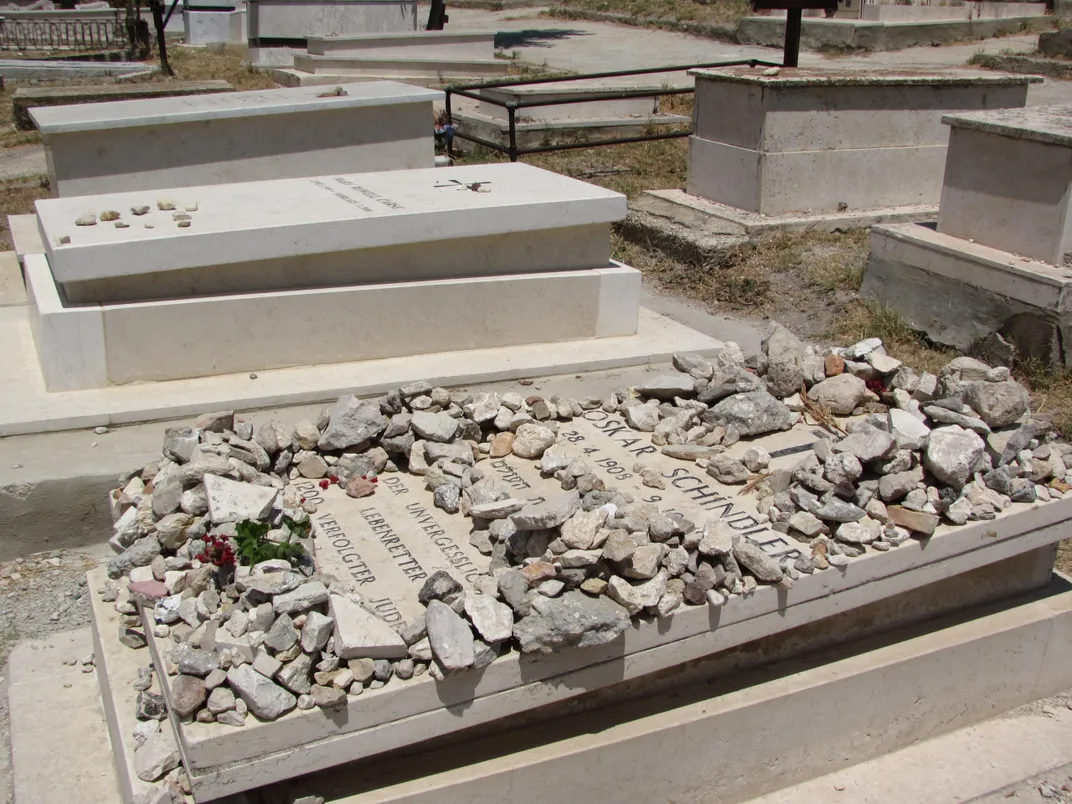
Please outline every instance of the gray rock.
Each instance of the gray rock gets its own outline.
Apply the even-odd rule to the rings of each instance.
[[[727,556],[732,552],[734,544],[738,537],[727,522],[717,519],[710,519],[705,523],[702,536],[697,548],[701,555],[716,557]]]
[[[179,674],[171,681],[171,695],[170,702],[172,710],[181,717],[187,717],[195,713],[206,700],[207,692],[203,679],[192,676]]]
[[[179,509],[184,489],[182,483],[183,473],[171,473],[154,480],[154,490],[152,496],[152,510],[154,515],[159,518],[175,512]]]
[[[610,598],[622,606],[631,615],[635,615],[641,612],[644,608],[657,606],[667,588],[668,574],[664,571],[660,571],[657,575],[644,583],[633,584],[619,576],[612,576],[609,581],[607,591]]]
[[[196,649],[188,647],[181,651],[177,663],[179,673],[195,676],[203,678],[213,671],[219,668],[219,657],[214,651]]]
[[[661,453],[675,459],[689,461],[695,461],[701,459],[710,459],[717,455],[721,454],[725,449],[720,446],[706,446],[691,444],[685,444],[683,445],[667,445],[661,448]]]
[[[344,395],[338,399],[331,411],[329,425],[319,439],[318,448],[326,451],[346,449],[365,444],[380,435],[387,428],[387,420],[376,403],[362,401],[352,395]]]
[[[236,700],[233,692],[227,686],[218,686],[210,693],[206,704],[209,711],[215,715],[234,709]]]
[[[290,592],[302,585],[305,580],[304,576],[297,572],[289,571],[278,572],[256,573],[246,576],[243,582],[248,590],[252,590],[264,596],[273,596]]]
[[[228,670],[227,678],[230,688],[244,701],[248,708],[255,716],[264,720],[274,720],[294,708],[297,700],[294,695],[258,673],[247,663]]]
[[[576,513],[580,508],[581,504],[580,495],[575,491],[547,494],[543,502],[527,506],[517,513],[511,515],[510,520],[519,531],[543,530],[559,526]]]
[[[296,695],[308,694],[312,683],[311,678],[313,667],[312,658],[306,654],[301,654],[292,661],[284,665],[275,675],[275,680],[285,688]]]
[[[976,382],[968,385],[964,400],[990,428],[1000,428],[1013,424],[1027,412],[1030,401],[1030,395],[1026,388],[1014,380],[1009,379],[1003,382]]]
[[[675,368],[684,373],[697,375],[709,378],[712,374],[714,369],[710,361],[696,354],[679,352],[672,355],[672,362]]]
[[[482,638],[489,643],[496,643],[509,639],[512,634],[514,618],[512,609],[507,605],[486,594],[475,594],[470,592],[465,594],[464,609],[466,614]]]
[[[302,649],[305,653],[316,653],[324,649],[334,629],[334,620],[316,611],[310,611],[302,628],[300,640]]]
[[[742,539],[733,547],[733,556],[739,564],[750,572],[760,581],[770,583],[779,582],[783,577],[783,572],[777,561],[769,556],[759,547],[747,539]]]
[[[533,423],[524,423],[517,428],[512,446],[513,454],[526,459],[536,459],[541,457],[545,451],[553,445],[556,437],[554,431],[545,426]]]
[[[888,474],[880,477],[878,490],[880,499],[885,503],[894,502],[901,499],[914,489],[923,479],[923,468],[918,466],[912,469],[902,472]]]
[[[445,570],[438,570],[426,579],[418,593],[418,599],[421,604],[426,606],[433,600],[442,600],[455,595],[463,590],[462,585]]]
[[[347,695],[345,691],[332,687],[318,685],[314,685],[311,689],[311,696],[315,705],[322,708],[333,708],[341,706],[345,704],[347,700]]]
[[[735,427],[741,436],[752,436],[789,429],[793,422],[792,412],[783,404],[764,390],[737,394],[722,400],[704,414],[703,419],[705,423],[727,427]]]
[[[671,400],[675,397],[685,397],[692,396],[695,392],[695,381],[687,374],[677,372],[669,374],[662,375],[649,379],[634,389],[642,396],[655,398],[661,400]]]
[[[519,617],[527,617],[531,611],[531,600],[529,596],[529,586],[528,581],[521,571],[516,569],[510,569],[500,575],[498,579],[498,588],[504,599]]]
[[[269,648],[275,651],[285,651],[294,646],[298,640],[298,633],[294,627],[292,618],[286,614],[281,614],[264,637],[264,644]]]
[[[653,432],[659,423],[659,408],[652,404],[634,404],[624,408],[623,414],[627,425],[633,429],[643,432]]]
[[[722,484],[741,484],[746,482],[750,473],[742,461],[725,455],[717,455],[710,459],[706,470],[707,474]]]
[[[985,449],[985,444],[981,437],[973,431],[964,429],[956,425],[950,425],[932,430],[924,455],[924,464],[927,470],[940,481],[958,490],[971,478],[974,469]]]
[[[865,515],[864,510],[853,504],[836,498],[832,498],[812,512],[819,520],[838,522],[847,522],[859,520]]]
[[[850,452],[845,452],[832,455],[825,461],[823,477],[835,485],[842,483],[852,483],[859,479],[863,472],[860,459],[854,454]]]
[[[459,509],[461,497],[461,491],[459,487],[451,483],[445,483],[435,488],[433,495],[433,502],[434,506],[450,514],[457,513]]]
[[[153,559],[161,553],[161,545],[157,539],[150,537],[144,537],[134,542],[128,549],[109,562],[108,570],[109,577],[115,579],[128,574],[132,568],[149,566]]]
[[[886,457],[892,453],[895,447],[895,441],[890,434],[878,429],[865,429],[853,433],[834,444],[832,448],[834,453],[846,453],[854,455],[861,463],[868,463]]]
[[[273,609],[276,614],[295,614],[306,611],[328,601],[328,591],[325,585],[319,581],[309,581],[290,591],[276,596],[272,602]]]
[[[240,727],[245,725],[245,720],[246,716],[234,710],[229,710],[219,713],[216,717],[216,722],[235,727]]]
[[[471,666],[475,660],[473,635],[468,623],[464,620],[442,601],[434,600],[429,603],[426,614],[426,623],[428,634],[428,639],[435,657],[443,668],[448,671],[458,671]]]
[[[447,413],[431,413],[423,411],[415,411],[411,421],[411,427],[414,433],[420,438],[430,442],[447,443],[453,439],[458,429],[458,421]]]
[[[806,511],[798,511],[791,516],[788,522],[790,528],[795,530],[808,537],[813,537],[822,532],[823,526],[823,522],[812,514]]]
[[[629,615],[625,608],[604,596],[592,598],[579,591],[570,591],[557,598],[541,598],[540,607],[514,625],[514,636],[518,639],[522,651],[528,653],[536,652],[547,653],[574,647],[584,647],[606,644],[614,640],[632,624]]]
[[[184,464],[190,461],[194,450],[199,442],[199,435],[191,428],[184,427],[180,428],[166,428],[162,451],[164,456],[177,463]]]
[[[134,750],[134,763],[135,771],[139,779],[148,782],[154,782],[160,779],[180,765],[181,757],[178,746],[171,728],[167,728],[149,734],[143,743]]]
[[[851,374],[845,373],[824,380],[814,385],[808,392],[808,397],[832,414],[842,416],[851,414],[856,407],[868,397],[869,393],[863,380]]]

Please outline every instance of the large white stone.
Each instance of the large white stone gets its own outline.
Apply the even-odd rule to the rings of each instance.
[[[240,522],[247,519],[258,520],[265,518],[271,509],[279,492],[275,488],[234,481],[214,475],[205,475],[204,481],[210,517],[215,525],[227,522]]]
[[[408,657],[408,649],[401,637],[381,619],[367,611],[355,601],[340,595],[331,595],[329,599],[330,615],[335,621],[335,652],[341,659],[367,658],[372,659],[399,659]]]
[[[433,102],[442,99],[442,92],[389,81],[346,84],[345,94],[320,97],[324,90],[313,87],[226,93],[226,99],[198,96],[33,108],[29,113],[44,137],[54,196],[71,196],[320,175],[334,171],[357,172],[433,167],[434,149],[429,122]]]

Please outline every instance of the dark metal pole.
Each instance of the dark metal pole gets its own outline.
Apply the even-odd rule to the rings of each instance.
[[[787,10],[783,63],[784,67],[798,67],[803,10],[799,8]]]
[[[448,86],[445,90],[445,107],[447,126],[453,126],[451,104],[451,90]],[[446,154],[453,160],[453,137],[448,136],[447,141]]]
[[[518,161],[518,155],[516,133],[516,107],[511,105],[507,107],[509,127],[509,154],[511,163]]]
[[[149,5],[157,35],[157,40],[162,70],[169,76],[174,76],[174,72],[169,64],[167,54],[163,15],[162,0],[149,0]]]

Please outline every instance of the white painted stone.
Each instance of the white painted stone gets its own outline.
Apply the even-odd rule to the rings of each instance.
[[[373,659],[395,659],[406,658],[408,654],[407,646],[400,636],[389,626],[379,618],[369,613],[356,602],[340,595],[331,595],[329,599],[330,615],[335,621],[334,642],[336,654],[342,659],[366,658]]]
[[[434,101],[442,99],[442,92],[389,81],[347,84],[346,94],[318,97],[324,90],[313,87],[269,90],[34,108],[30,113],[45,140],[54,195],[60,197],[323,175],[343,168],[349,172],[393,170],[434,166],[434,146],[428,121]],[[152,128],[153,137],[146,137],[147,126]]]
[[[217,44],[229,44],[244,45],[247,38],[245,9],[229,11],[188,9],[183,12],[184,33],[187,45],[198,46]]]
[[[278,489],[234,481],[214,475],[205,475],[204,480],[210,518],[215,525],[225,522],[240,522],[246,519],[259,520],[266,518],[279,494]]]

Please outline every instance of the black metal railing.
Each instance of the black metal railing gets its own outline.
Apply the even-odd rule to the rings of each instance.
[[[544,78],[494,81],[460,86],[452,85],[445,88],[446,115],[448,124],[453,125],[452,96],[460,96],[506,109],[508,142],[503,144],[454,128],[453,137],[471,142],[509,155],[511,161],[516,161],[522,155],[686,137],[692,135],[692,129],[685,130],[655,131],[635,136],[557,143],[525,147],[518,144],[517,129],[519,111],[528,108],[651,97],[691,94],[696,91],[692,87],[609,90],[565,98],[504,100],[480,93],[485,90],[653,74],[680,72],[696,69],[728,67],[779,67],[783,65],[756,59],[747,59],[627,70]],[[447,154],[453,156],[452,142],[447,139]]]
[[[123,10],[117,10],[102,18],[78,17],[79,12],[52,12],[50,16],[41,15],[24,18],[16,12],[0,13],[0,50],[35,51],[101,50],[127,48],[128,40]],[[61,14],[69,14],[75,19],[62,19]]]

